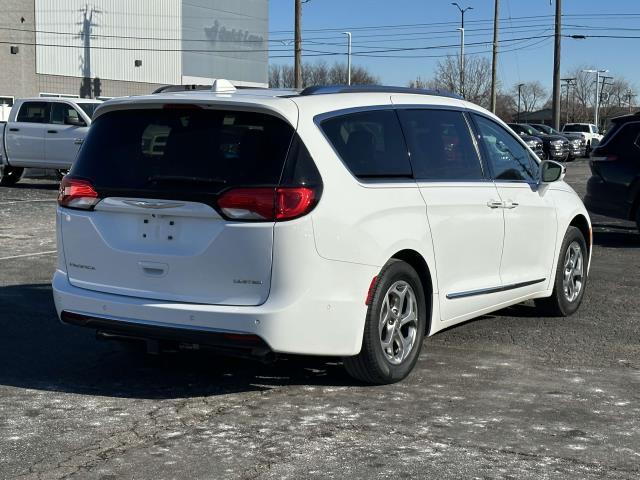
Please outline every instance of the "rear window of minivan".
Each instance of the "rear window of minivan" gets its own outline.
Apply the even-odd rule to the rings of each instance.
[[[175,108],[125,110],[104,113],[93,124],[70,174],[74,177],[89,180],[102,195],[171,198],[200,201],[202,195],[215,195],[231,187],[278,185],[294,131],[293,126],[274,116],[254,112],[226,111],[177,107]]]

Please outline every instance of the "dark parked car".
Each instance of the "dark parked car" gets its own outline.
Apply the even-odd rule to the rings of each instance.
[[[612,120],[612,125],[600,143],[592,152],[590,163],[592,175],[587,184],[587,193],[584,202],[588,209],[595,213],[627,220],[635,220],[640,230],[640,114],[635,114],[616,118]]]
[[[568,160],[570,147],[569,142],[566,138],[560,135],[548,135],[527,124],[510,123],[509,125],[517,134],[534,136],[541,139],[543,143],[544,153],[544,158],[562,162]]]
[[[587,148],[586,141],[582,135],[578,133],[559,132],[559,131],[550,126],[542,124],[529,124],[539,131],[548,135],[563,136],[569,140],[570,149],[568,161],[587,156]]]
[[[540,138],[528,135],[519,135],[520,137],[527,145],[540,159],[544,159],[544,153],[543,142]]]

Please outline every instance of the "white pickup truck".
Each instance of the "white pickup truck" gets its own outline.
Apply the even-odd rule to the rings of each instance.
[[[37,97],[17,100],[12,107],[7,123],[0,123],[0,185],[13,185],[21,179],[25,168],[34,168],[55,169],[59,175],[64,174],[72,165],[90,126],[93,113],[101,101],[89,99]]]
[[[587,154],[599,144],[603,137],[600,133],[596,125],[587,123],[566,123],[562,129],[562,133],[580,134],[582,136],[586,143]]]

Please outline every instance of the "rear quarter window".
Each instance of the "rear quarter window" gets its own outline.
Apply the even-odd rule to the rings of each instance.
[[[361,179],[374,178],[412,177],[412,171],[402,131],[395,110],[375,110],[342,115],[321,121],[321,128],[336,151],[353,175]]]

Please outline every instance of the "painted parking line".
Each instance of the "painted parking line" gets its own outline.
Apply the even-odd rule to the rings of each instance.
[[[4,257],[0,257],[0,261],[13,259],[30,257],[48,255],[58,252],[55,250],[51,251],[48,251],[36,253],[28,254],[17,255]]]
[[[54,199],[41,199],[21,200],[14,200],[5,202],[1,202],[0,205],[6,205],[17,204],[35,202],[54,202],[56,201],[55,197]]]

